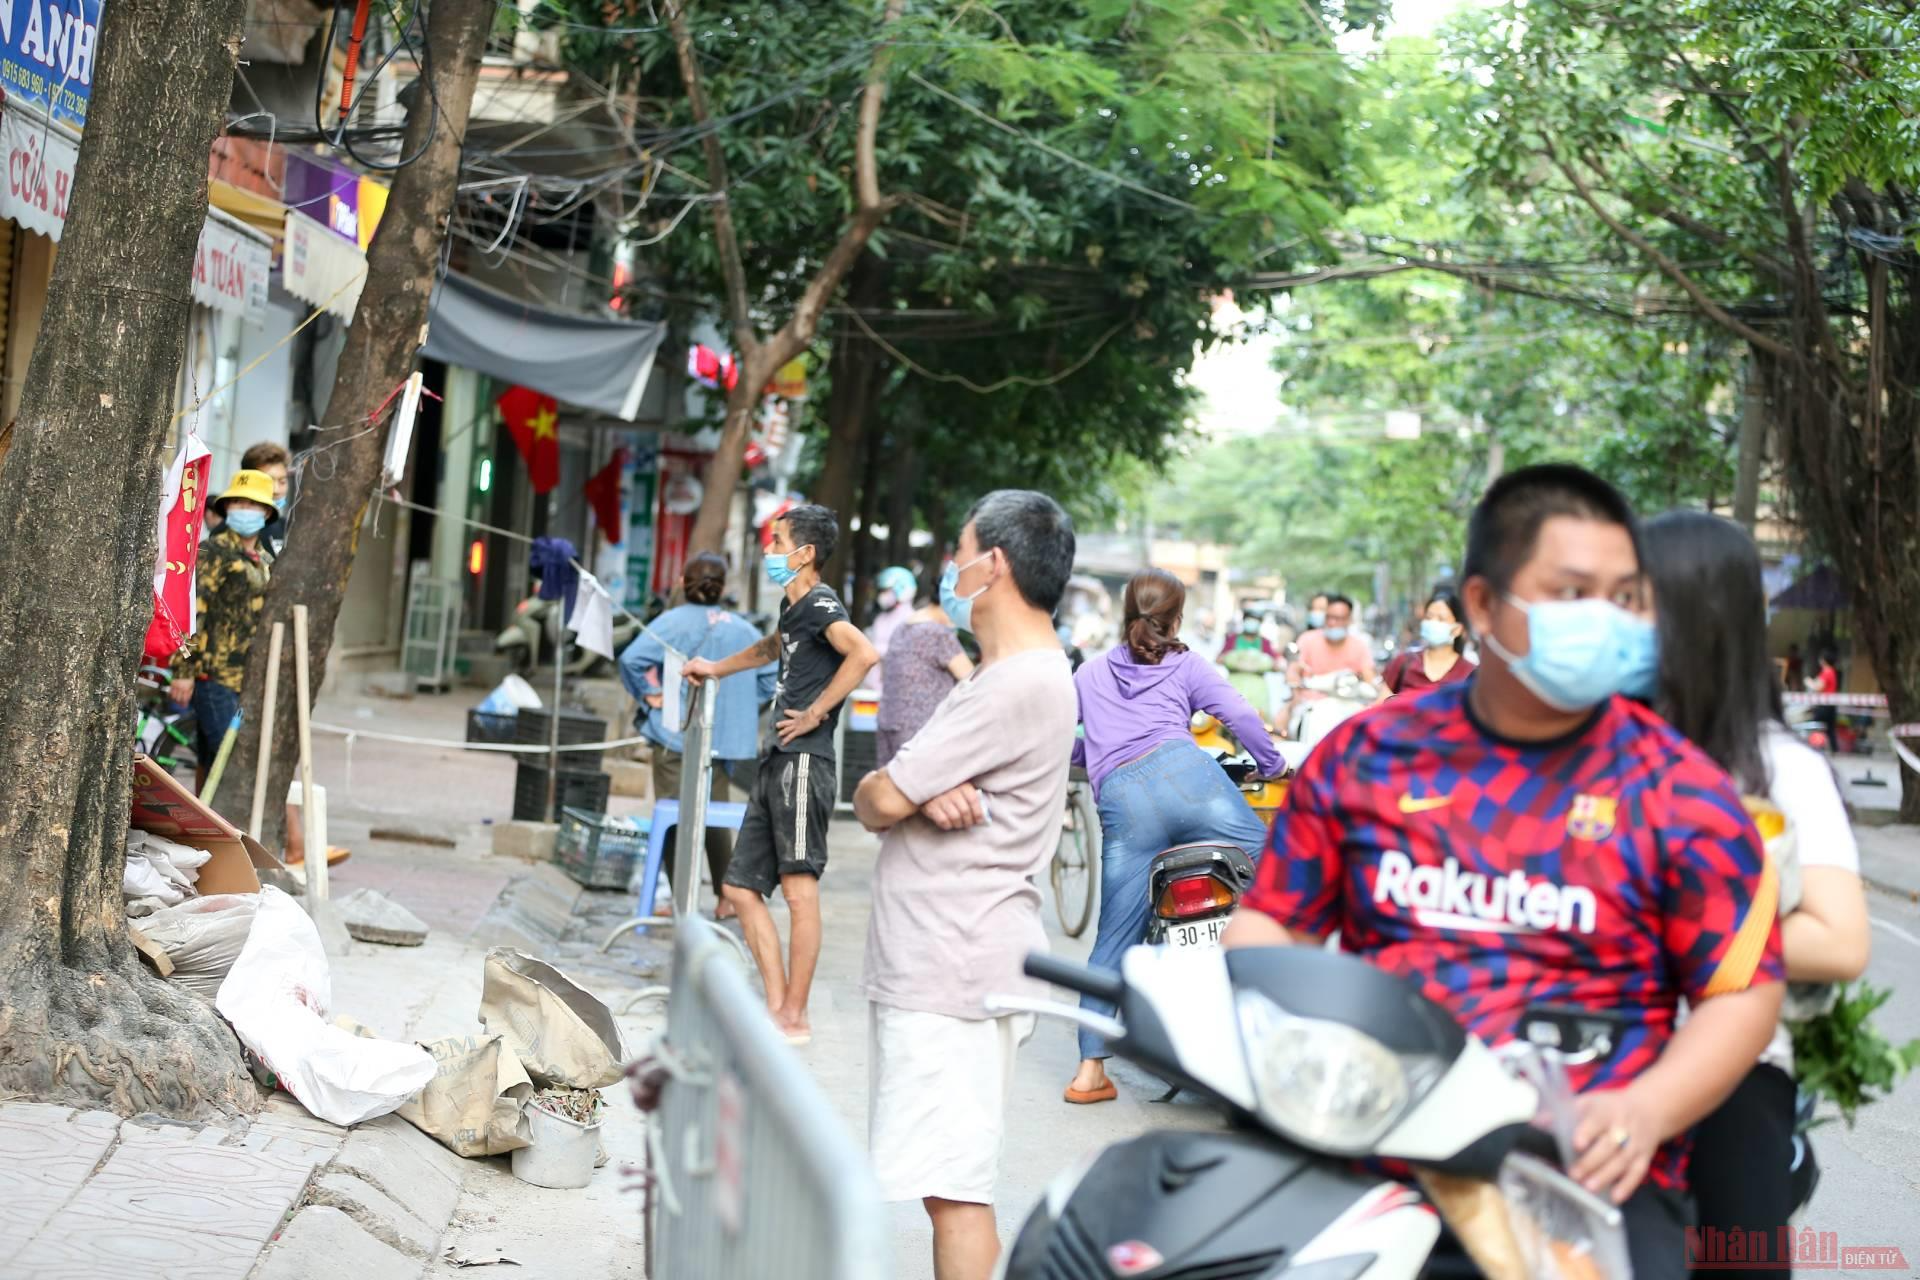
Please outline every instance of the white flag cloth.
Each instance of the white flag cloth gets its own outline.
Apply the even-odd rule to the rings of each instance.
[[[579,581],[574,609],[566,624],[568,629],[574,632],[576,641],[582,648],[610,660],[617,656],[613,651],[612,618],[612,600],[604,586],[593,575],[583,573]]]

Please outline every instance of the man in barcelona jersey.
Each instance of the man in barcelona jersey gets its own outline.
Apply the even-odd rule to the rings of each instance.
[[[1623,1207],[1636,1277],[1685,1275],[1687,1132],[1731,1092],[1770,1037],[1783,995],[1775,877],[1730,778],[1667,724],[1617,693],[1655,659],[1651,626],[1633,614],[1643,583],[1630,509],[1611,485],[1575,467],[1542,465],[1507,474],[1484,496],[1469,525],[1462,597],[1484,658],[1472,679],[1393,699],[1339,726],[1304,764],[1274,825],[1259,877],[1224,936],[1228,947],[1318,942],[1337,931],[1340,946],[1413,981],[1488,1044],[1511,1039],[1526,1008],[1550,1002],[1624,1014],[1632,1025],[1606,1061],[1569,1069],[1582,1098],[1572,1176]]]

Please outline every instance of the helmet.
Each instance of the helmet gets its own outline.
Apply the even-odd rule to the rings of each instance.
[[[875,583],[877,589],[883,591],[892,591],[899,600],[911,602],[917,595],[917,580],[912,572],[905,567],[896,565],[884,569],[876,576]]]

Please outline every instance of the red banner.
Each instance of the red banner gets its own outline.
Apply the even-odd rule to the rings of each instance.
[[[155,610],[144,642],[144,660],[164,666],[195,631],[195,570],[210,471],[210,452],[197,438],[189,435],[167,476],[160,512],[159,540],[154,571]]]
[[[660,474],[651,588],[656,595],[667,596],[677,585],[689,555],[691,535],[704,492],[700,476],[709,455],[674,451],[663,451],[660,455]]]

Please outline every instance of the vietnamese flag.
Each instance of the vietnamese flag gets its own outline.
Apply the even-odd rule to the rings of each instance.
[[[533,492],[543,494],[557,486],[560,474],[557,400],[524,386],[516,385],[501,393],[496,403],[528,470]]]
[[[625,532],[622,519],[621,482],[626,460],[626,450],[619,447],[606,465],[585,483],[583,491],[608,542],[616,545],[624,542]]]

